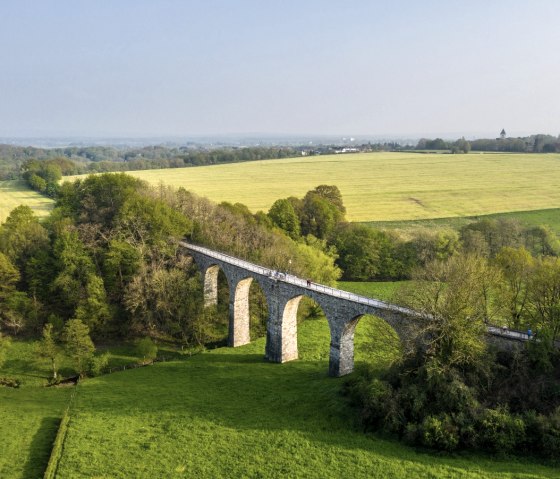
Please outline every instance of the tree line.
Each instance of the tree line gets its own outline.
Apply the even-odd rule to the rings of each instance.
[[[560,240],[547,226],[526,226],[514,219],[481,219],[462,227],[459,231],[449,230],[430,231],[426,229],[404,236],[394,231],[377,229],[363,224],[346,222],[345,209],[339,189],[333,185],[320,185],[302,198],[290,197],[275,201],[267,213],[269,220],[294,240],[301,241],[321,242],[323,250],[335,256],[336,265],[342,270],[342,279],[359,281],[397,280],[410,279],[415,268],[436,259],[444,260],[460,252],[471,253],[487,258],[495,258],[502,248],[524,248],[533,256],[557,256],[560,252]]]
[[[467,153],[471,151],[502,152],[519,152],[549,153],[560,152],[560,137],[542,134],[538,134],[525,137],[510,138],[512,137],[489,139],[476,139],[468,141],[463,138],[453,141],[447,141],[440,138],[431,139],[427,138],[423,138],[419,140],[416,146],[415,150],[449,150],[453,153]]]
[[[103,172],[117,172],[137,170],[196,166],[292,157],[301,155],[302,148],[286,146],[272,147],[220,147],[208,148],[188,146],[184,147],[150,146],[140,148],[108,147],[101,146],[54,148],[23,147],[8,145],[0,145],[0,180],[9,179],[19,179],[30,168],[37,168],[36,163],[45,161],[57,164],[64,165],[63,175],[72,175]]]

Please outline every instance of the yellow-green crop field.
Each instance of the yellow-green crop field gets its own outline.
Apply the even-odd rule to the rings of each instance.
[[[47,215],[50,211],[54,201],[30,189],[23,181],[15,180],[12,181],[0,181],[0,223],[4,221],[13,209],[20,205],[26,205],[32,208],[37,216],[42,217]]]
[[[276,199],[291,196],[301,197],[310,189],[320,184],[336,184],[341,191],[347,210],[347,219],[353,221],[378,221],[422,219],[480,215],[505,212],[537,210],[560,207],[560,154],[527,154],[471,153],[467,155],[400,153],[384,153],[332,155],[261,161],[189,168],[136,171],[129,173],[156,185],[160,183],[184,188],[216,201],[240,202],[246,204],[252,211],[267,210]]]

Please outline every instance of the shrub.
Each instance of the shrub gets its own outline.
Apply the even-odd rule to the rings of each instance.
[[[151,362],[155,359],[157,355],[158,349],[157,345],[153,342],[151,338],[147,337],[143,337],[145,338],[139,339],[136,343],[136,350],[139,355],[142,356],[144,362]]]
[[[388,384],[378,379],[373,379],[368,384],[364,384],[361,391],[363,408],[362,409],[362,419],[367,427],[376,429],[384,426],[386,416],[388,411],[387,406],[392,397],[392,389]]]
[[[542,448],[541,450],[542,454],[550,458],[558,458],[560,455],[560,406],[554,412],[546,418],[545,425],[542,436]]]
[[[481,415],[479,422],[479,430],[481,441],[481,445],[490,450],[502,453],[512,452],[515,448],[523,445],[525,441],[525,424],[521,418],[513,415],[504,407],[500,407],[495,409],[485,409]]]
[[[450,416],[446,414],[443,414],[438,416],[427,416],[422,423],[418,431],[423,445],[441,450],[452,451],[456,449],[459,443],[459,439],[458,428]]]
[[[21,382],[19,379],[6,377],[0,377],[0,385],[2,386],[14,388],[19,388],[21,384]]]
[[[110,357],[110,353],[106,352],[98,356],[92,356],[89,361],[88,366],[88,374],[93,377],[101,375],[106,369],[109,362]]]

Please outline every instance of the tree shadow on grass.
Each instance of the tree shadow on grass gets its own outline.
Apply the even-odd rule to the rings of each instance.
[[[46,375],[36,374],[32,374],[27,371],[36,371],[36,364],[33,360],[17,359],[10,359],[5,362],[2,369],[2,373],[6,372],[8,374],[12,376],[19,376],[39,378],[46,378]]]
[[[42,477],[46,469],[50,456],[53,444],[60,424],[61,418],[57,417],[44,417],[28,448],[30,452],[23,468],[22,477],[29,478],[35,478]]]

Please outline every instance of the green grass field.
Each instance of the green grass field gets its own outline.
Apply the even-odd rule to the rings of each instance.
[[[47,216],[52,207],[54,201],[32,190],[21,180],[0,181],[0,223],[2,223],[13,209],[20,205],[26,205],[32,208],[37,216],[42,217]]]
[[[417,451],[392,440],[362,433],[357,423],[357,416],[340,393],[344,378],[335,379],[326,377],[328,350],[328,327],[325,320],[309,320],[300,325],[299,338],[300,360],[282,365],[263,362],[264,340],[260,339],[245,347],[217,349],[188,359],[105,376],[83,382],[79,388],[58,472],[60,478],[94,477],[117,478],[187,477],[192,478],[274,478],[281,477],[304,478],[349,477],[362,478],[558,478],[558,470],[525,460],[501,460],[486,456],[461,455],[455,457]],[[372,318],[365,319],[357,328],[357,360],[372,359],[382,368],[395,347],[390,335],[380,334],[379,323]]]
[[[162,183],[167,185],[180,186],[216,201],[242,202],[254,211],[267,210],[276,199],[292,195],[301,197],[310,189],[320,184],[335,184],[341,189],[349,221],[390,221],[471,216],[505,212],[539,210],[560,207],[560,154],[481,154],[473,153],[466,155],[401,153],[369,153],[367,154],[333,155],[240,163],[190,168],[136,171],[129,173],[156,185]]]
[[[392,301],[394,293],[399,286],[405,283],[405,281],[397,282],[368,282],[346,281],[339,281],[337,284],[337,288],[364,296],[385,301]]]
[[[384,229],[395,230],[409,236],[421,230],[458,230],[462,227],[476,221],[483,219],[509,219],[516,220],[528,226],[537,226],[546,225],[550,227],[556,234],[560,235],[560,208],[553,208],[541,210],[491,214],[487,215],[419,220],[365,222],[363,223],[376,228]]]
[[[19,389],[0,387],[0,479],[14,478],[23,479],[42,477],[48,461],[52,444],[56,435],[62,414],[68,403],[73,387],[44,388],[51,373],[48,360],[41,359],[37,355],[34,341],[13,341],[8,351],[7,360],[0,370],[0,376],[16,377],[23,382]],[[113,344],[98,347],[98,352],[109,351],[111,355],[110,366],[115,367],[132,364],[141,360],[130,342],[117,345]],[[74,375],[69,358],[61,354],[59,361],[59,372],[64,376]],[[179,355],[165,345],[159,354],[167,356]]]
[[[6,363],[0,370],[0,376],[16,377],[22,381],[22,386],[18,389],[0,387],[0,478],[37,478],[41,477],[49,459],[52,443],[56,435],[60,419],[70,397],[72,388],[48,388],[42,387],[49,375],[48,363],[37,359],[32,342],[14,341],[10,348]]]

